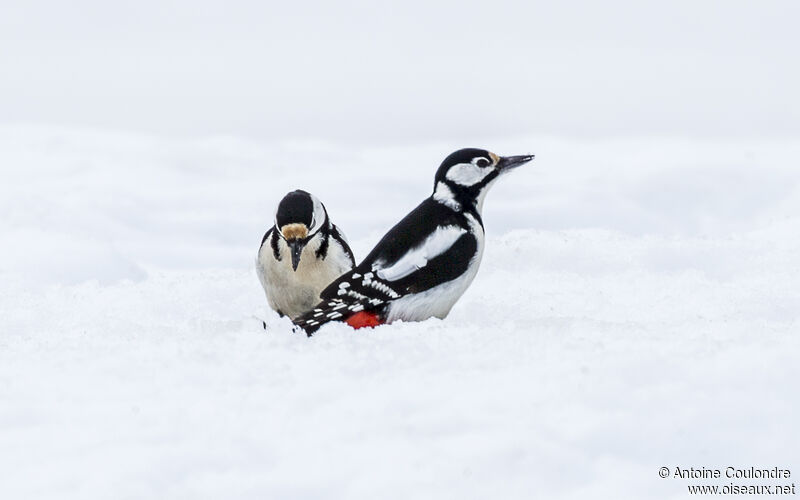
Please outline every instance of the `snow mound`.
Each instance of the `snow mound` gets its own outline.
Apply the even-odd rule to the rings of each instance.
[[[433,171],[447,145],[354,153],[330,145],[268,145],[229,138],[204,141],[173,141],[51,129],[0,132],[2,265],[0,269],[0,465],[2,498],[685,498],[685,483],[657,478],[659,466],[791,466],[797,464],[798,367],[800,292],[800,180],[795,143],[714,144],[669,140],[571,141],[549,138],[509,139],[491,147],[501,153],[537,153],[536,163],[490,193],[486,206],[487,248],[478,277],[447,318],[354,331],[343,325],[329,325],[309,340],[268,310],[251,262],[280,195],[300,186],[318,194],[362,257],[388,227],[430,192]],[[364,199],[352,203],[347,190],[358,189]]]

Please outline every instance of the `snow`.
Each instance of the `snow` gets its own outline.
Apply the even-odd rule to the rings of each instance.
[[[778,466],[795,470],[798,465],[798,312],[800,308],[800,142],[792,138],[694,140],[669,137],[591,138],[520,136],[478,144],[436,143],[386,147],[317,142],[263,141],[233,137],[178,138],[72,128],[7,125],[0,128],[0,426],[0,498],[685,498],[687,481],[659,479],[658,467]],[[500,154],[536,154],[536,159],[496,183],[483,209],[488,238],[482,267],[471,287],[445,320],[398,324],[354,332],[344,325],[327,326],[311,339],[290,332],[290,323],[269,312],[252,264],[281,195],[299,187],[318,195],[350,240],[358,261],[391,225],[432,192],[435,167],[452,149],[483,146]]]

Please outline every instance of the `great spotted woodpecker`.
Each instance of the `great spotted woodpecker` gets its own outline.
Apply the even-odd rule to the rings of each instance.
[[[355,328],[399,321],[421,321],[433,317],[444,318],[471,283],[478,271],[484,247],[484,231],[481,213],[484,199],[490,187],[500,176],[533,159],[533,155],[502,157],[481,149],[463,149],[448,155],[436,172],[433,193],[389,231],[360,264],[331,283],[321,293],[322,301],[294,322],[310,336],[326,322],[335,321],[344,322]]]
[[[320,293],[329,283],[353,267],[355,263],[353,254],[342,232],[332,223],[324,206],[316,197],[302,190],[297,190],[287,194],[280,202],[277,209],[274,226],[267,231],[261,242],[256,261],[256,269],[270,306],[281,315],[286,315],[294,319],[308,311],[321,300]]]

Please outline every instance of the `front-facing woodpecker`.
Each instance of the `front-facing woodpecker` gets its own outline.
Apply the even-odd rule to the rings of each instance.
[[[308,311],[320,301],[320,292],[333,280],[352,268],[355,264],[352,252],[342,232],[332,223],[324,206],[316,197],[305,191],[297,190],[289,193],[280,201],[276,213],[274,226],[267,231],[261,242],[256,261],[256,270],[271,308],[280,314],[294,319]]]
[[[399,321],[420,321],[433,317],[444,318],[468,287],[478,271],[484,247],[484,229],[481,214],[484,199],[490,187],[500,176],[533,159],[533,155],[501,157],[481,149],[463,149],[448,155],[436,172],[433,193],[389,231],[359,265],[333,282],[322,291],[320,303],[294,322],[309,335],[331,320],[344,322],[355,328]]]

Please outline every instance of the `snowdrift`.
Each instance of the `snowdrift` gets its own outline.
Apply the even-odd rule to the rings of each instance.
[[[0,461],[2,498],[685,498],[685,483],[657,478],[659,466],[796,466],[800,437],[796,431],[800,293],[800,143],[789,141],[695,142],[661,137],[586,141],[524,136],[486,144],[440,144],[366,150],[314,143],[264,144],[230,137],[188,141],[60,129],[8,127],[0,129],[0,322]],[[350,239],[358,260],[396,220],[430,193],[435,167],[448,152],[462,146],[485,147],[502,154],[536,153],[536,160],[497,184],[484,206],[488,241],[482,267],[474,283],[447,319],[353,331],[343,325],[328,326],[311,339],[291,333],[290,324],[269,311],[251,264],[262,235],[271,223],[275,204],[286,191],[301,187],[318,195]]]

